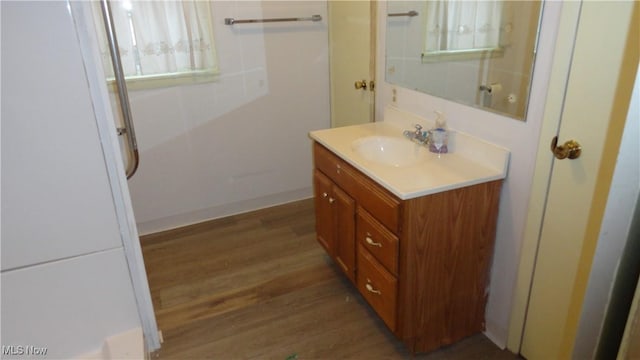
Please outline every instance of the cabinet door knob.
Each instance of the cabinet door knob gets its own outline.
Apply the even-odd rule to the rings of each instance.
[[[367,234],[366,238],[365,236],[365,241],[370,245],[380,247],[381,249],[382,245],[382,244],[378,242],[376,242],[371,238],[369,234]]]
[[[328,194],[327,192],[323,192],[322,195],[323,198],[325,198],[329,195]]]
[[[374,293],[380,295],[381,295],[381,291],[374,289],[372,285],[368,283],[365,286],[365,287],[369,292]]]
[[[331,197],[329,199],[329,203],[331,203],[331,204],[335,202],[335,199]]]

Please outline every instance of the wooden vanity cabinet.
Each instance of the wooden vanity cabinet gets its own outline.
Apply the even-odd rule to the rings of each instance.
[[[401,200],[318,143],[314,143],[314,176],[317,238],[392,332],[414,353],[430,351],[484,330],[484,314],[487,297],[488,278],[496,226],[501,180],[488,182],[407,200]]]

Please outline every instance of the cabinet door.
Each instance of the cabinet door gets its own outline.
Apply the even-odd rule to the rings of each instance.
[[[332,198],[332,188],[333,186],[331,180],[316,169],[314,173],[315,210],[316,216],[316,232],[318,242],[323,246],[330,256],[334,257],[335,253],[333,219],[332,203],[330,201]]]
[[[334,185],[333,190],[332,204],[334,215],[335,237],[336,241],[335,248],[335,259],[351,281],[355,283],[355,201],[338,187]]]

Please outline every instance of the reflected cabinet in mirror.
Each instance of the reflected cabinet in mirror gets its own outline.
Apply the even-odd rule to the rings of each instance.
[[[420,1],[388,1],[387,7],[386,58],[386,81],[390,83],[460,103],[496,112],[521,120],[525,119],[542,7],[542,1],[490,1],[424,0]]]

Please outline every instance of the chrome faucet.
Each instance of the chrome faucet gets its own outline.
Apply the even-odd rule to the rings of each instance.
[[[423,127],[419,124],[415,124],[415,130],[404,130],[403,135],[412,141],[418,143],[422,145],[428,145],[431,141],[431,131],[422,131]]]

